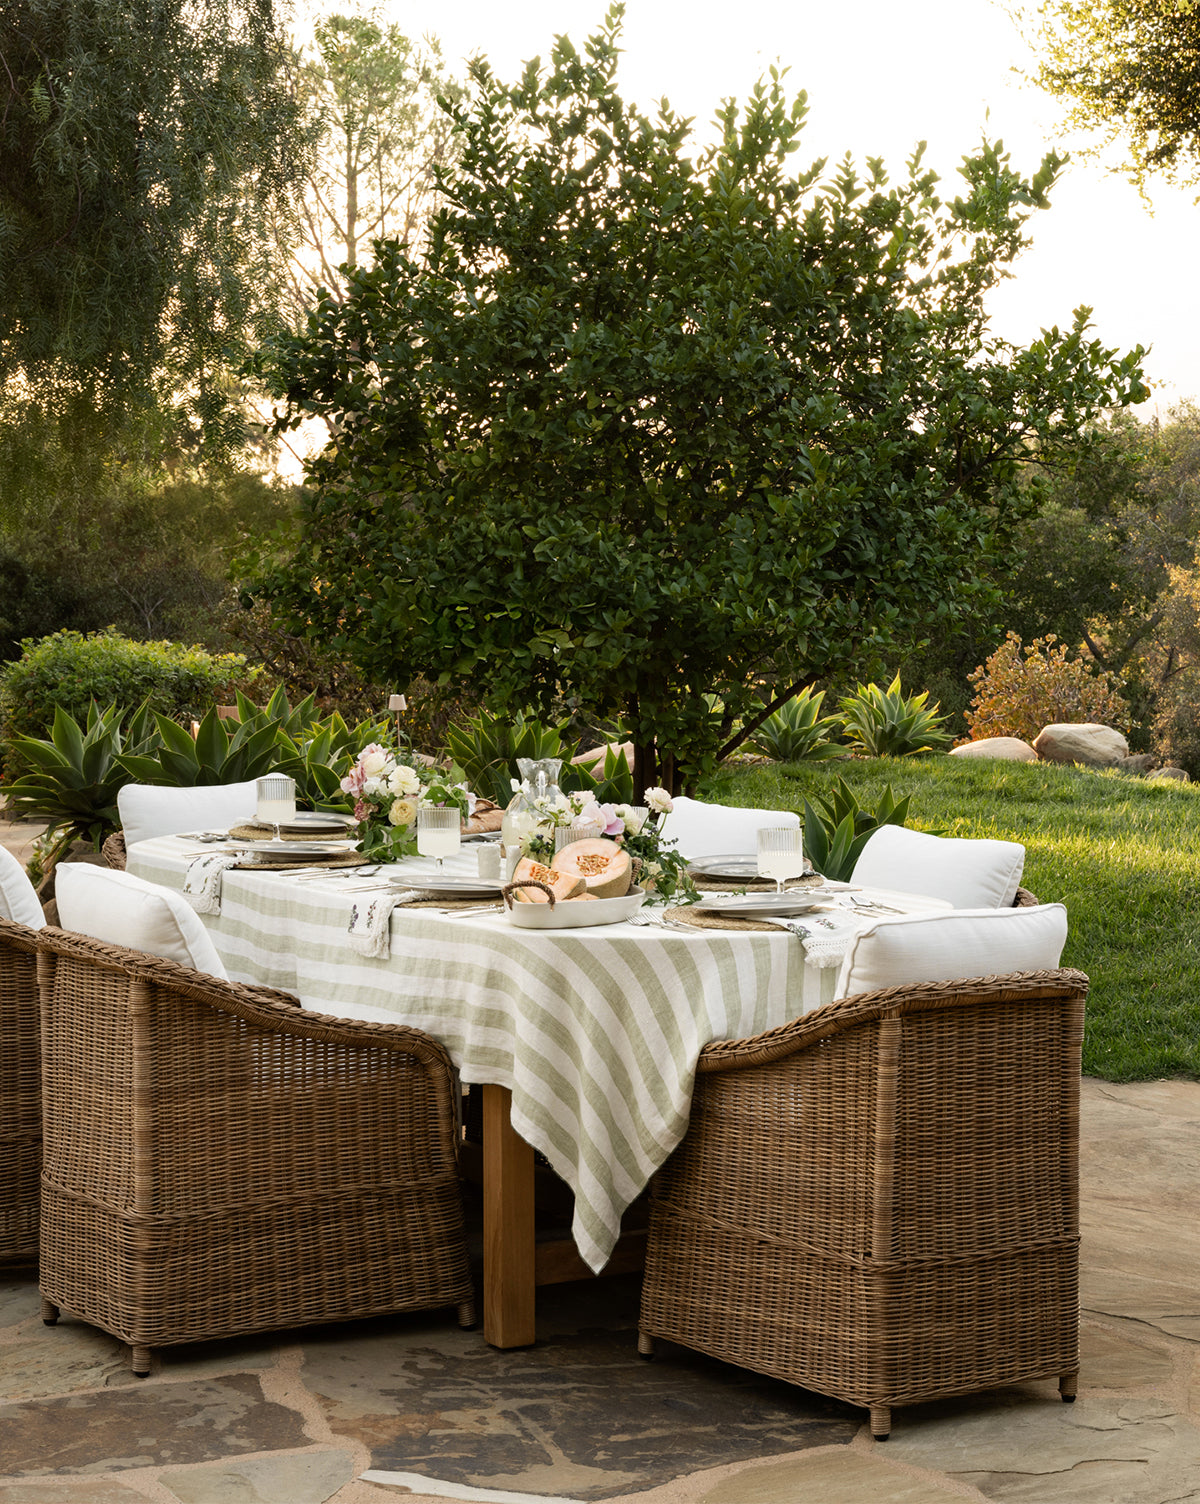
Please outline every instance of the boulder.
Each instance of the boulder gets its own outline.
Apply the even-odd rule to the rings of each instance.
[[[1108,767],[1116,765],[1129,755],[1129,748],[1125,737],[1113,728],[1094,723],[1054,724],[1044,727],[1032,744],[1040,760],[1064,764],[1079,764],[1092,767]]]
[[[1181,768],[1170,766],[1157,769],[1148,775],[1149,780],[1174,780],[1184,782],[1190,782],[1190,775]]]
[[[1008,760],[1020,762],[1033,762],[1038,760],[1038,755],[1030,744],[1016,737],[992,737],[966,743],[953,747],[950,755],[971,758]]]
[[[1155,768],[1156,760],[1153,754],[1144,753],[1131,755],[1121,759],[1118,765],[1122,772],[1141,775],[1147,774]]]

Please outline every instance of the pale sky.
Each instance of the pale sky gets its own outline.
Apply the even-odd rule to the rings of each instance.
[[[1030,177],[1050,146],[1069,153],[1072,140],[1056,133],[1059,107],[1013,72],[1032,65],[1031,55],[1006,13],[990,0],[800,0],[695,0],[627,0],[620,81],[622,93],[646,109],[663,95],[704,132],[723,96],[742,98],[773,63],[788,67],[789,91],[807,90],[811,113],[796,163],[827,157],[880,155],[897,177],[918,140],[929,142],[926,163],[942,174],[946,197],[958,192],[956,165],[984,134],[1002,139],[1017,170]],[[1033,244],[1015,266],[1015,278],[992,294],[991,312],[996,333],[1022,344],[1048,325],[1064,326],[1080,303],[1093,307],[1094,336],[1123,353],[1137,343],[1151,348],[1145,366],[1154,394],[1140,417],[1184,397],[1200,397],[1200,277],[1196,275],[1200,212],[1191,192],[1155,185],[1152,217],[1127,181],[1076,159],[1066,169],[1048,210],[1033,216]],[[511,81],[529,56],[548,56],[554,34],[566,32],[579,48],[604,15],[607,0],[455,0],[448,6],[428,0],[382,0],[381,11],[411,37],[434,33],[457,72],[468,54],[483,51],[500,77]]]

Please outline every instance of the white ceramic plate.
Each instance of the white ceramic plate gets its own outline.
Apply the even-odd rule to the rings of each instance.
[[[787,917],[802,914],[825,906],[828,899],[808,894],[786,892],[782,894],[758,893],[742,895],[720,894],[706,894],[695,907],[704,911],[728,917]]]
[[[441,876],[432,876],[427,879],[389,875],[387,880],[390,885],[408,890],[419,890],[446,896],[490,898],[499,897],[503,883],[498,879],[494,880],[485,878],[446,874]]]
[[[332,842],[280,841],[269,840],[246,845],[245,849],[251,855],[268,854],[273,857],[284,856],[302,856],[344,854],[348,850],[352,849],[349,842]]]
[[[351,817],[323,812],[302,811],[297,813],[293,821],[280,823],[280,830],[296,833],[316,834],[320,832],[345,831],[357,823]],[[274,830],[273,822],[269,823],[252,816],[238,823],[259,829]]]
[[[745,854],[731,853],[702,858],[689,863],[688,870],[690,875],[741,881],[758,878],[757,857],[754,853]],[[792,875],[799,876],[812,871],[811,865],[805,860],[802,870]]]
[[[505,912],[508,920],[518,927],[544,930],[584,927],[613,924],[629,919],[644,902],[646,895],[642,889],[634,887],[623,897],[582,901],[561,901],[554,904],[515,901],[510,909],[506,905]]]

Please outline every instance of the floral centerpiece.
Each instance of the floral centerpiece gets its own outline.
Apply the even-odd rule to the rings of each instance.
[[[353,816],[358,822],[359,848],[369,862],[391,862],[416,852],[416,817],[419,806],[456,806],[465,822],[474,810],[475,796],[463,782],[452,782],[449,774],[434,767],[401,762],[396,754],[374,742],[361,750],[347,776],[340,781],[341,790],[353,799]]]
[[[531,802],[539,818],[539,828],[522,840],[522,853],[549,864],[555,853],[555,829],[572,826],[576,834],[586,837],[607,836],[625,847],[633,861],[634,881],[648,892],[648,901],[692,903],[700,896],[687,871],[688,862],[676,849],[676,842],[662,838],[661,819],[674,808],[671,797],[664,788],[652,788],[645,791],[646,807],[597,802],[591,792],[577,791]]]

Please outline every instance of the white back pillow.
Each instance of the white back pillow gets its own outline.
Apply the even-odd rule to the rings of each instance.
[[[871,834],[852,873],[855,884],[943,898],[959,909],[1012,906],[1023,871],[1025,848],[1018,843],[992,839],[944,838],[894,825],[884,825]]]
[[[61,927],[109,943],[169,959],[224,980],[228,975],[211,939],[197,915],[179,893],[119,870],[82,863],[63,863],[55,869],[55,893]]]
[[[881,920],[857,936],[843,960],[835,992],[837,999],[913,982],[949,980],[1057,968],[1068,933],[1066,910],[1061,903],[1020,908],[962,910]]]
[[[6,848],[0,847],[0,916],[34,929],[43,927],[46,920],[32,884],[18,860]]]
[[[237,783],[207,786],[179,787],[127,784],[118,791],[117,804],[127,848],[142,840],[212,827],[226,829],[233,823],[254,815],[256,807],[256,779]]]
[[[781,826],[794,827],[799,826],[799,817],[795,812],[732,807],[677,796],[673,800],[673,810],[663,818],[662,831],[664,839],[676,841],[679,853],[689,860],[722,855],[747,855],[756,853],[758,830],[763,827]]]

